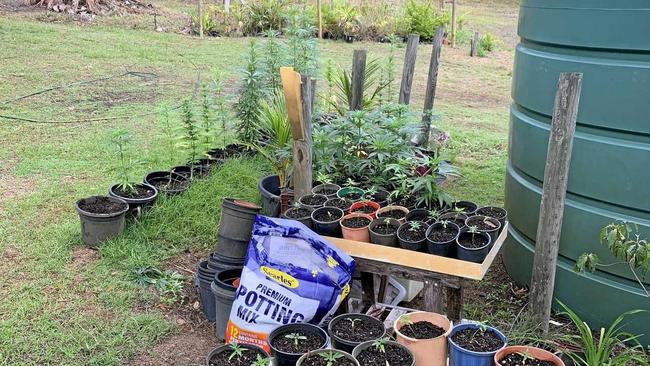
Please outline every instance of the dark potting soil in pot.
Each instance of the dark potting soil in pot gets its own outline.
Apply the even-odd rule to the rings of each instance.
[[[368,218],[364,217],[350,217],[352,218],[347,218],[342,221],[342,225],[348,228],[362,228],[369,225],[371,221]]]
[[[376,209],[369,205],[365,205],[355,209],[351,212],[368,214],[375,212],[376,210]]]
[[[529,366],[556,366],[552,361],[543,361],[535,359],[530,356],[526,357],[526,355],[522,353],[513,353],[506,356],[498,362],[503,366],[524,366],[522,365]]]
[[[121,202],[117,202],[107,197],[98,197],[94,200],[91,200],[93,202],[88,202],[89,200],[82,200],[79,204],[79,208],[84,211],[91,213],[98,214],[108,214],[112,213],[119,212],[125,209],[125,204]]]
[[[467,328],[459,331],[452,335],[451,338],[456,344],[466,350],[477,352],[492,352],[497,350],[504,346],[504,343],[494,331],[490,330],[482,331],[477,328]]]
[[[326,202],[326,206],[330,206],[339,208],[345,211],[346,210],[351,206],[350,202],[344,199],[338,198],[334,198],[336,199],[331,199]]]
[[[429,217],[428,213],[424,212],[417,212],[409,217],[408,220],[411,221],[419,221],[424,222],[428,220],[429,218]]]
[[[382,326],[376,323],[368,321],[363,318],[351,319],[353,318],[344,318],[331,326],[331,332],[338,337],[347,341],[360,343],[365,341],[377,339],[381,337],[385,331]],[[352,325],[354,321],[354,327]]]
[[[302,208],[294,208],[286,211],[285,216],[289,218],[296,219],[310,217],[311,213],[311,211],[305,208],[300,207]]]
[[[329,361],[324,357],[328,354],[319,353],[321,354],[316,354],[309,357],[304,360],[301,364],[303,366],[355,366],[355,363],[351,360],[345,357],[340,357],[335,360],[337,361]],[[336,350],[332,350],[333,353],[336,354]]]
[[[465,220],[460,217],[459,217],[451,220],[450,221],[454,223],[460,228],[462,228],[466,226],[465,224]]]
[[[446,243],[454,239],[458,234],[458,230],[454,227],[450,226],[446,227],[442,226],[437,226],[431,230],[430,234],[428,237],[430,240],[436,243]]]
[[[370,199],[375,202],[381,202],[387,200],[389,196],[388,192],[380,191],[377,192],[369,196]]]
[[[398,227],[388,224],[378,224],[372,228],[372,231],[378,234],[387,235],[395,233],[397,231]]]
[[[345,198],[349,200],[354,201],[360,200],[363,196],[363,194],[358,192],[350,192],[346,194],[345,193]]]
[[[419,339],[431,339],[436,338],[444,334],[445,330],[441,327],[427,321],[420,321],[402,326],[399,331],[404,335],[410,338]]]
[[[374,346],[372,346],[360,352],[357,358],[361,366],[386,366],[387,363],[392,366],[410,366],[413,362],[412,356],[404,349],[395,345],[389,345],[391,344],[385,346],[385,352],[382,352]]]
[[[273,347],[285,353],[298,354],[303,354],[313,350],[321,349],[325,342],[322,338],[315,334],[308,334],[297,332],[288,331],[278,334],[272,341]],[[295,335],[299,338],[297,344],[293,336]]]
[[[303,196],[300,200],[303,204],[311,206],[318,206],[323,204],[327,201],[327,197],[319,195],[305,195],[307,196]]]
[[[186,180],[172,179],[171,182],[169,178],[160,178],[152,181],[151,180],[151,184],[160,191],[172,191],[186,189],[190,182]]]
[[[328,196],[335,195],[339,189],[327,187],[325,188],[319,188],[317,192],[317,194]]]
[[[402,219],[406,216],[406,212],[403,211],[398,209],[393,209],[391,210],[383,211],[379,216],[382,218],[393,218],[398,220]]]
[[[476,210],[476,207],[468,203],[462,202],[457,202],[453,204],[453,207],[457,209],[462,209],[463,211],[461,212],[466,213]]]
[[[402,198],[401,198],[396,202],[393,204],[400,206],[406,207],[408,208],[416,206],[417,202],[417,198],[413,196],[407,196]]]
[[[405,239],[409,241],[416,242],[423,240],[426,236],[427,226],[422,225],[418,228],[414,228],[407,224],[407,228],[400,231],[400,236]]]
[[[332,209],[330,210],[324,209],[322,210],[317,212],[313,215],[314,219],[320,222],[332,222],[337,220],[341,218],[341,213],[337,210]]]
[[[265,359],[264,354],[257,350],[244,348],[243,354],[240,356],[235,356],[229,359],[233,352],[229,350],[228,351],[222,352],[212,356],[209,361],[209,366],[249,366],[255,363],[258,355]]]
[[[132,190],[126,190],[119,187],[115,187],[114,191],[118,196],[127,198],[132,199],[141,199],[148,198],[154,195],[155,191],[149,187],[143,186],[133,186]]]
[[[480,234],[474,234],[465,232],[460,235],[458,241],[463,247],[468,248],[480,248],[484,246],[488,243],[488,238]]]
[[[485,220],[471,220],[471,225],[469,226],[476,226],[479,231],[491,231],[496,229],[497,225],[489,221]]]
[[[481,215],[491,217],[497,219],[502,219],[504,216],[505,212],[501,209],[494,207],[484,207],[477,210],[477,215]]]

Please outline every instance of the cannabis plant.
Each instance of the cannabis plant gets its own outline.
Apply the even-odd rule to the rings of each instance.
[[[184,150],[188,157],[188,162],[192,168],[195,166],[201,155],[200,147],[201,143],[200,138],[200,132],[196,123],[192,104],[190,98],[184,98],[181,103],[181,123],[182,121],[181,133],[178,146]]]
[[[132,139],[128,130],[124,129],[118,129],[113,131],[110,140],[114,148],[114,152],[118,160],[118,165],[116,169],[118,184],[118,188],[124,192],[131,192],[135,189],[131,179],[131,173],[132,162],[129,156],[128,157]]]
[[[215,69],[212,74],[214,96],[215,116],[215,120],[219,127],[214,129],[215,136],[214,137],[215,141],[221,140],[223,148],[226,147],[228,139],[228,121],[230,117],[228,108],[227,107],[227,98],[224,92],[224,74],[221,70]]]
[[[212,143],[214,126],[213,105],[213,99],[208,83],[202,83],[201,88],[201,113],[200,118],[201,124],[200,129],[200,139],[203,150],[206,151],[212,147]]]
[[[261,65],[258,52],[258,47],[255,40],[251,39],[249,46],[249,50],[246,57],[246,64],[245,68],[241,70],[242,76],[242,81],[239,99],[235,106],[237,116],[239,120],[239,125],[237,129],[238,139],[244,143],[253,143],[257,141],[259,137],[259,131],[255,128],[259,121],[260,100],[265,96],[264,82],[264,74]]]
[[[176,136],[176,127],[172,121],[171,110],[169,104],[165,103],[161,103],[158,108],[159,114],[159,124],[161,133],[164,140],[165,149],[165,158],[166,162],[169,166],[173,166],[175,163],[175,154],[176,148],[175,144]]]
[[[289,62],[296,72],[314,77],[318,76],[319,66],[319,50],[317,38],[314,38],[315,28],[310,22],[309,15],[305,12],[295,11],[290,16],[289,25],[285,30],[287,38],[287,43]]]
[[[281,83],[279,69],[287,63],[285,61],[286,49],[285,45],[278,40],[278,31],[270,29],[264,33],[266,40],[263,50],[264,74],[264,82],[266,83],[266,87],[272,91],[278,90],[281,86]]]

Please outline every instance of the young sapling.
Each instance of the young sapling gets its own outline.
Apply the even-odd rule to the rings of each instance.
[[[128,130],[124,129],[116,129],[111,136],[111,141],[114,146],[116,155],[117,155],[119,164],[117,170],[118,184],[118,188],[124,192],[129,193],[133,192],[135,188],[130,179],[131,171],[131,162],[127,160],[127,151],[131,143],[131,136]]]
[[[230,346],[231,350],[231,353],[228,359],[229,361],[236,357],[237,358],[238,358],[242,357],[244,352],[248,350],[247,349],[241,346],[236,343],[232,343]]]
[[[285,339],[286,338],[293,340],[294,344],[296,347],[298,346],[300,341],[305,340],[307,340],[307,337],[299,334],[300,333],[293,333],[285,335]]]
[[[319,354],[319,356],[323,358],[327,363],[327,365],[325,366],[333,366],[335,362],[337,362],[338,359],[343,357],[343,354],[333,351],[327,351],[329,352],[324,352]]]

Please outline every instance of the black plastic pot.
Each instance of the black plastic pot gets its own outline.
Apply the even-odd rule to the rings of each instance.
[[[315,210],[311,207],[303,205],[300,206],[301,209],[305,209],[309,211],[309,215],[302,217],[298,217],[294,218],[289,215],[299,209],[294,207],[290,208],[284,213],[280,216],[283,218],[299,221],[300,222],[309,228],[313,228],[313,224],[311,218],[311,213]]]
[[[227,150],[226,150],[222,148],[213,148],[207,152],[207,155],[214,159],[223,161],[224,160],[228,157]]]
[[[421,252],[425,252],[426,236],[422,240],[416,241],[412,241],[405,238],[401,235],[404,231],[409,229],[410,225],[409,223],[403,223],[397,231],[397,235],[399,246],[405,249]],[[423,226],[428,228],[428,224],[422,222]]]
[[[408,214],[406,215],[405,220],[406,222],[415,221],[427,222],[428,220],[429,211],[427,209],[421,208],[415,208],[417,209],[410,210]],[[421,219],[419,218],[422,217]]]
[[[289,324],[280,326],[271,332],[269,336],[269,344],[275,359],[276,366],[295,366],[298,360],[303,354],[286,353],[279,350],[274,347],[273,340],[277,337],[285,333],[299,333],[319,336],[323,341],[322,346],[317,349],[324,349],[328,343],[328,335],[324,330],[317,326],[306,323],[296,323],[294,324]]]
[[[209,173],[209,169],[207,167],[200,165],[194,165],[193,168],[188,165],[182,165],[174,167],[170,170],[173,172],[179,174],[189,179],[199,179],[205,177]]]
[[[444,227],[443,223],[438,222],[431,224],[426,233],[427,241],[427,251],[431,254],[447,257],[454,258],[456,255],[456,239],[460,232],[460,228],[456,224],[451,222],[447,223],[447,227],[451,227],[455,228],[456,232],[456,236],[452,239],[448,241],[444,242],[438,242],[434,241],[429,238],[431,232],[437,228]]]
[[[386,220],[388,220],[388,224],[395,227],[397,231],[400,225],[400,221],[392,218],[383,218],[381,219],[376,219],[371,222],[369,226],[370,238],[370,242],[375,244],[387,246],[392,247],[398,247],[398,242],[396,232],[392,234],[381,234],[374,231],[373,230],[375,226],[386,223]]]
[[[320,235],[330,236],[335,237],[341,237],[342,233],[340,225],[340,221],[344,215],[343,210],[335,207],[326,207],[328,206],[315,209],[312,213],[311,217],[313,224],[313,230]],[[328,212],[332,212],[332,217],[336,217],[336,219],[332,221],[319,221],[315,219],[315,215],[321,212]]]
[[[215,307],[216,319],[216,336],[220,339],[225,339],[226,332],[232,306],[237,289],[237,287],[233,285],[233,282],[241,278],[242,269],[233,269],[218,272],[214,280],[211,285],[211,289],[214,296],[216,308]]]
[[[462,246],[459,242],[460,238],[466,235],[472,235],[472,233],[468,233],[467,229],[463,229],[460,233],[456,240],[457,246],[457,259],[478,263],[482,263],[485,258],[489,252],[491,245],[491,239],[489,235],[485,233],[477,233],[473,235],[480,235],[485,237],[489,240],[483,247],[477,248],[467,248]]]
[[[218,354],[225,353],[231,354],[233,350],[230,344],[225,344],[214,349],[209,353],[206,359],[206,366],[210,366],[210,362],[213,356]],[[259,347],[251,345],[243,344],[239,344],[240,347],[244,349],[257,351],[263,354],[265,358],[269,358],[269,354],[263,349]],[[265,366],[270,366],[271,364],[270,362]]]
[[[281,190],[279,177],[276,175],[271,175],[261,178],[258,184],[258,189],[261,195],[262,201],[262,214],[266,216],[277,217],[280,215],[280,196]]]
[[[97,196],[90,197],[81,199],[75,203],[76,209],[80,218],[81,228],[82,240],[87,246],[96,247],[102,242],[108,239],[118,236],[123,232],[125,225],[125,214],[129,209],[129,205],[124,200],[115,197]],[[108,200],[120,204],[122,208],[115,212],[109,213],[95,213],[87,211],[81,208],[79,204],[89,203],[93,203],[99,200]]]
[[[447,221],[455,223],[461,230],[465,228],[466,228],[465,223],[467,216],[463,214],[459,213],[452,212],[448,212],[439,216],[438,221]]]
[[[469,201],[457,201],[451,204],[452,211],[453,209],[459,207],[465,209],[462,213],[469,217],[475,215],[477,208],[478,210],[478,206],[475,202]]]
[[[142,210],[152,205],[158,196],[158,190],[154,187],[148,184],[142,183],[134,184],[134,187],[146,187],[151,189],[155,192],[149,197],[136,199],[137,198],[132,198],[124,197],[117,193],[118,184],[115,184],[109,188],[109,196],[119,198],[128,203],[129,207],[129,212],[136,216],[140,214]]]
[[[215,278],[217,271],[208,267],[208,261],[202,261],[197,267],[196,282],[199,292],[199,297],[202,310],[206,318],[210,321],[215,321],[216,314],[215,311],[215,298],[211,289],[211,285]]]
[[[354,348],[363,342],[381,339],[385,337],[386,330],[383,322],[369,315],[353,313],[342,314],[331,320],[328,326],[328,334],[332,343],[332,348],[350,353],[352,352]],[[332,330],[332,326],[337,323],[343,321],[350,323],[350,319],[353,321],[357,319],[362,319],[365,321],[375,323],[383,329],[383,333],[379,336],[373,339],[368,339],[362,342],[355,342],[343,339],[337,336]]]
[[[255,218],[262,208],[250,202],[241,201],[230,198],[224,198],[222,205],[222,211],[218,234],[219,240],[215,253],[220,256],[232,259],[241,259],[245,258],[251,236],[252,229]]]
[[[341,187],[336,184],[326,183],[324,184],[320,184],[312,188],[312,192],[313,194],[324,195],[331,199],[332,198],[336,198],[337,196],[336,192],[338,192],[338,191]],[[327,194],[323,193],[327,190],[332,190],[335,192],[332,194]]]
[[[472,216],[467,218],[465,223],[467,227],[475,226],[479,223],[483,221],[487,221],[496,227],[489,229],[478,229],[479,232],[485,232],[490,236],[492,245],[496,241],[501,230],[501,226],[500,222],[496,219],[488,216],[476,215],[478,216]]]
[[[381,206],[379,207],[384,207],[390,204],[389,200],[390,194],[388,191],[384,190],[378,190],[374,195],[370,195],[366,194],[366,198],[372,201],[376,202]]]
[[[368,341],[360,344],[354,349],[352,353],[353,357],[357,358],[361,352],[371,347],[375,347],[374,342],[376,341]],[[390,345],[399,347],[407,351],[413,360],[410,366],[415,366],[415,357],[412,351],[411,351],[405,346],[401,344],[394,341],[387,341],[384,345]],[[423,365],[426,366],[428,365]]]
[[[316,209],[324,206],[324,204],[327,200],[327,196],[323,195],[311,194],[301,196],[298,201],[301,205],[305,206],[313,208],[311,209]],[[317,198],[323,201],[323,204],[308,204],[303,201],[304,200],[311,197]]]
[[[164,193],[168,195],[174,195],[179,194],[183,192],[188,189],[190,184],[188,178],[180,174],[169,171],[154,171],[147,174],[143,179],[144,183],[148,184],[157,188],[160,193]],[[176,182],[182,186],[182,188],[173,189],[164,187],[171,181]]]
[[[196,164],[197,165],[204,167],[209,171],[219,166],[220,165],[222,165],[223,161],[219,159],[217,159],[210,157],[206,157],[208,158],[203,158],[198,160]]]
[[[500,207],[490,206],[480,207],[476,212],[476,215],[480,215],[492,217],[496,219],[500,222],[501,226],[499,233],[502,231],[505,226],[505,222],[507,221],[508,214],[506,209]],[[493,212],[498,212],[498,214],[494,214]]]
[[[344,360],[345,358],[351,362],[356,366],[360,366],[359,363],[350,353],[339,350],[323,349],[309,352],[303,355],[297,362],[296,366],[304,366],[307,362],[312,363],[306,360],[313,358],[322,359],[322,357],[327,357],[331,352],[339,356],[336,357],[342,356]]]
[[[207,264],[207,267],[217,272],[224,270],[233,269],[240,269],[244,266],[245,259],[233,259],[221,256],[215,253],[210,253]]]
[[[352,202],[348,200],[342,198],[334,197],[336,198],[332,198],[325,202],[324,206],[335,207],[341,208],[344,212],[348,212],[352,204]],[[339,207],[333,204],[333,202],[339,202],[342,201],[346,203],[347,207]]]

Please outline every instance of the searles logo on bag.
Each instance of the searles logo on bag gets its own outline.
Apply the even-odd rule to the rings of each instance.
[[[265,266],[261,266],[260,270],[268,277],[278,283],[286,287],[293,289],[299,287],[299,281],[295,278],[288,274],[279,270]]]

